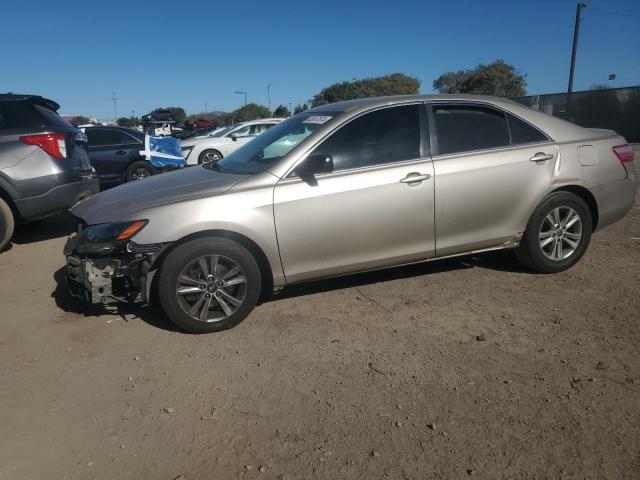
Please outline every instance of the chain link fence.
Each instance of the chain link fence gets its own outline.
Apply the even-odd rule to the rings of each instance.
[[[640,86],[635,87],[616,88],[574,92],[570,95],[566,93],[538,95],[519,97],[514,100],[530,107],[572,122],[583,127],[600,128],[610,129],[625,137],[629,142],[640,143]]]

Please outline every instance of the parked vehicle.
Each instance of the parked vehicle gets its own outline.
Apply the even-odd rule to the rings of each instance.
[[[561,272],[573,266],[586,252],[592,233],[622,218],[631,208],[636,188],[632,149],[613,131],[583,128],[504,99],[456,95],[448,96],[409,96],[363,99],[321,106],[291,117],[222,160],[92,196],[71,209],[84,228],[65,245],[70,289],[93,304],[118,300],[148,303],[152,285],[168,318],[189,332],[211,332],[235,326],[251,312],[261,296],[285,285],[354,272],[491,250],[512,249],[526,266],[541,273]]]
[[[208,136],[220,128],[204,127],[197,127],[190,130],[183,132],[182,140],[197,138],[202,138]]]
[[[66,210],[77,201],[99,192],[99,184],[93,173],[87,152],[86,137],[81,131],[64,121],[58,114],[59,105],[54,101],[34,95],[0,94],[0,251],[4,248],[11,239],[16,223],[24,223]]]
[[[202,138],[196,138],[184,140],[182,144],[184,155],[186,160],[189,165],[202,164],[216,162],[230,154],[254,138],[268,130],[283,120],[279,118],[264,119],[255,120],[238,124],[225,130],[221,130],[212,135]]]
[[[140,152],[145,150],[145,134],[136,130],[123,127],[103,126],[96,126],[83,129],[88,138],[89,156],[103,186],[111,186],[145,178],[156,174],[175,169],[175,166],[158,167],[153,165]]]

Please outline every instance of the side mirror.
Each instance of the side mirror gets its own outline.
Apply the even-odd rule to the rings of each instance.
[[[334,170],[332,155],[324,154],[310,154],[296,169],[296,173],[300,178],[311,177],[317,174],[330,173]]]
[[[238,138],[238,135],[234,133],[230,135],[230,137],[232,140],[232,141],[236,142]]]

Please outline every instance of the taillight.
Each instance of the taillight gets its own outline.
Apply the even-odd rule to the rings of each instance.
[[[630,145],[625,144],[623,145],[612,146],[612,151],[622,163],[630,162],[634,161],[634,152]]]
[[[65,137],[63,134],[55,133],[44,133],[40,134],[37,134],[21,136],[20,139],[23,143],[30,145],[35,145],[41,148],[50,155],[58,159],[65,159],[67,154],[66,150]]]

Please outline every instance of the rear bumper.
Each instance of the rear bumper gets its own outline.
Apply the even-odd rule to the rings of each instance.
[[[100,191],[99,180],[96,178],[89,178],[78,181],[55,186],[46,192],[40,195],[15,200],[16,207],[22,219],[29,220],[39,218],[67,210],[75,203]]]
[[[599,218],[596,230],[599,230],[623,218],[630,210],[634,202],[637,186],[635,175],[630,175],[622,180],[592,188],[591,191],[597,201]]]

